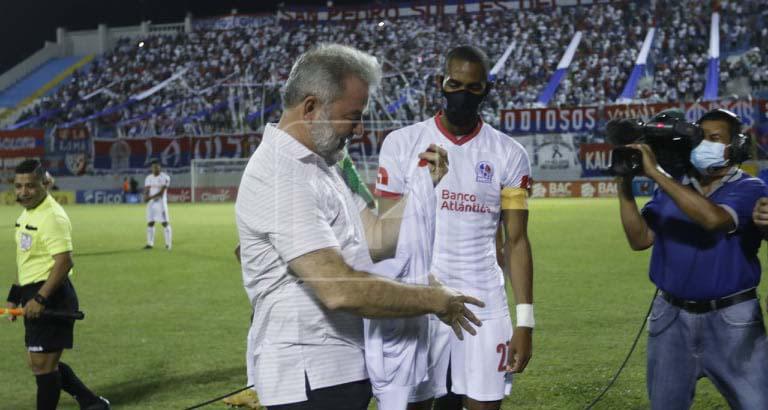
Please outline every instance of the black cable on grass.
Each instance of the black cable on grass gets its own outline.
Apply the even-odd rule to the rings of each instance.
[[[585,407],[585,410],[590,410],[599,402],[616,381],[625,367],[634,351],[645,327],[653,306],[653,303],[658,294],[658,288],[654,294],[647,312],[643,319],[642,323],[627,355],[617,371],[613,377],[602,391],[590,404]]]
[[[251,388],[255,385],[250,385],[235,391],[226,394],[207,401],[184,409],[187,410],[191,410],[206,406],[213,403],[217,402],[228,397],[246,390]]]

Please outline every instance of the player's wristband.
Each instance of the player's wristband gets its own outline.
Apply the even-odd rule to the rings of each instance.
[[[13,284],[10,289],[7,298],[7,302],[13,303],[17,305],[20,304],[22,295],[21,294],[21,286],[17,285],[18,284]]]
[[[38,294],[35,295],[33,299],[34,300],[41,305],[45,307],[48,305],[49,301],[47,298],[38,293]]]
[[[527,327],[532,329],[535,327],[535,323],[533,309],[533,304],[516,304],[516,321],[517,319],[516,327]]]

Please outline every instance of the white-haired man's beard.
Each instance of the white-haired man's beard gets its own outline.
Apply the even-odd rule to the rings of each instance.
[[[323,109],[320,114],[316,122],[310,126],[310,135],[315,145],[316,153],[324,159],[328,165],[333,165],[340,161],[344,155],[344,148],[347,142],[351,138],[351,134],[347,136],[340,136],[336,135],[332,125],[329,120],[330,116],[327,110]]]

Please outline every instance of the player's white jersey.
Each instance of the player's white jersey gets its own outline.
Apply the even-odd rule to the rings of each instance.
[[[426,378],[428,365],[429,331],[428,317],[425,315],[417,317],[400,319],[364,319],[365,350],[366,368],[381,410],[404,409],[407,404],[409,389],[405,389],[401,395],[386,395],[381,393],[415,386]],[[433,190],[431,177],[426,167],[417,169],[407,195],[408,199],[401,224],[395,258],[380,262],[367,269],[371,273],[391,278],[404,283],[423,285],[427,285],[434,238],[435,204],[436,199]]]
[[[508,308],[502,270],[497,264],[495,242],[495,235],[500,219],[502,192],[506,195],[511,191],[519,192],[523,202],[527,197],[525,190],[530,186],[530,166],[527,153],[521,144],[482,121],[470,134],[459,139],[440,126],[439,114],[434,118],[394,131],[388,135],[383,144],[379,158],[379,170],[376,187],[377,195],[384,197],[396,197],[405,192],[410,183],[409,176],[418,165],[418,154],[426,150],[430,144],[437,144],[448,151],[449,171],[436,187],[436,227],[432,271],[445,285],[481,299],[486,303],[486,308],[472,308],[482,318],[491,318],[508,313]]]
[[[149,187],[149,195],[151,196],[157,194],[164,187],[166,187],[166,191],[165,191],[160,199],[163,204],[167,204],[167,189],[170,185],[170,176],[163,172],[161,172],[156,176],[150,173],[145,179],[144,187]]]

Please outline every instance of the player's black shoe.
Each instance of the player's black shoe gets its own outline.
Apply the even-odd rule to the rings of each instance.
[[[144,245],[146,246],[142,249],[148,250],[153,249],[153,246],[149,245]]]
[[[105,398],[100,396],[99,398],[98,396],[98,401],[87,406],[81,408],[81,410],[111,410],[111,405],[109,401]]]

